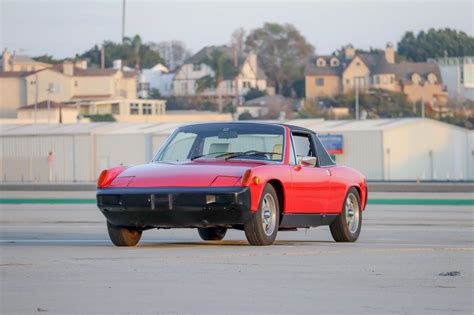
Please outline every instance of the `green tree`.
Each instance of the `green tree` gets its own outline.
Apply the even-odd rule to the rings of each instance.
[[[268,92],[264,91],[254,88],[252,88],[248,90],[248,91],[244,96],[245,101],[247,101],[267,95],[267,93]]]
[[[42,62],[50,64],[59,64],[63,62],[65,60],[61,59],[55,59],[53,56],[45,54],[40,56],[35,57],[31,58],[35,60],[35,61]]]
[[[360,111],[366,111],[369,118],[389,118],[410,117],[414,116],[413,107],[413,103],[409,102],[405,94],[398,92],[393,92],[381,89],[371,89],[364,93],[360,93],[359,97]],[[351,113],[355,113],[355,94],[351,92],[346,94],[337,95],[334,99],[335,107],[348,107]]]
[[[305,62],[314,52],[314,47],[306,41],[305,37],[291,24],[266,23],[261,27],[250,32],[246,39],[246,49],[257,53],[259,60],[270,81],[272,81],[278,94],[282,94],[286,87],[291,84],[294,80],[302,79],[304,75],[303,71]]]
[[[397,54],[408,60],[416,62],[423,62],[430,58],[444,57],[445,53],[449,56],[470,56],[474,55],[474,38],[461,31],[457,31],[449,28],[441,29],[435,29],[431,28],[427,32],[421,31],[416,35],[412,32],[406,32],[398,44]]]
[[[217,48],[212,50],[208,56],[203,60],[203,63],[209,66],[213,70],[214,74],[212,75],[207,75],[197,80],[196,84],[197,84],[196,90],[199,95],[207,89],[215,89],[217,93],[218,99],[219,110],[221,113],[223,109],[222,100],[222,96],[221,85],[220,83],[227,79],[233,80],[239,71],[235,66],[229,55],[223,49]]]
[[[101,46],[104,47],[105,67],[111,67],[114,59],[121,59],[124,65],[135,68],[149,68],[159,63],[164,63],[163,59],[157,51],[152,49],[154,43],[149,43],[143,44],[139,35],[136,35],[132,38],[125,38],[124,43],[117,43],[110,41],[104,41]],[[95,46],[77,57],[88,59],[90,64],[97,67],[101,65],[101,49],[97,44]]]
[[[162,96],[159,90],[155,88],[152,88],[149,93],[148,96],[149,99],[161,99],[162,97]]]

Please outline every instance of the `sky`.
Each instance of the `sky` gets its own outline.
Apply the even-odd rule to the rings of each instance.
[[[131,36],[138,33],[145,42],[151,41],[182,40],[193,53],[205,46],[225,44],[229,42],[231,33],[240,26],[249,31],[261,26],[266,22],[290,23],[297,27],[309,42],[315,47],[318,54],[328,54],[344,45],[351,43],[357,48],[367,49],[371,47],[384,48],[387,42],[397,43],[405,32],[447,27],[464,31],[473,37],[474,1],[426,1],[422,0],[404,1],[360,1],[356,0],[308,1],[271,1],[267,0],[249,1],[194,1],[126,0],[126,35]],[[121,41],[122,0],[0,0],[0,48],[32,56],[48,54],[58,58],[73,57],[106,40]]]

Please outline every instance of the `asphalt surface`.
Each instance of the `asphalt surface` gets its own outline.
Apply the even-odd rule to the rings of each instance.
[[[472,206],[369,205],[365,213],[361,237],[357,243],[333,243],[328,227],[279,233],[275,246],[253,247],[247,245],[243,232],[230,231],[223,242],[202,242],[194,230],[147,230],[137,248],[115,248],[109,241],[103,216],[90,204],[0,204],[0,314],[44,314],[89,313],[170,314],[203,313],[226,314],[278,313],[411,314],[472,314],[474,309],[473,291],[474,255],[474,210]],[[458,193],[455,198],[473,198]]]

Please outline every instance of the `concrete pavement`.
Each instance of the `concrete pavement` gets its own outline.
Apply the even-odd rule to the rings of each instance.
[[[369,205],[364,215],[363,231],[357,243],[333,243],[328,227],[279,233],[276,244],[269,247],[252,247],[247,245],[243,232],[231,231],[222,242],[202,242],[194,230],[148,230],[137,248],[115,248],[108,239],[104,219],[93,204],[2,204],[0,214],[0,314],[82,314],[86,313],[105,314],[191,314],[316,313],[373,314],[391,313],[412,314],[473,314],[474,211],[472,206],[425,206]]]

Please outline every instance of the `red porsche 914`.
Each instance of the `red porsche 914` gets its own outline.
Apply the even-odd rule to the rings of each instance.
[[[359,236],[362,224],[362,214],[367,202],[367,187],[365,177],[357,171],[348,167],[338,165],[332,160],[315,132],[299,127],[277,123],[228,122],[197,124],[180,127],[171,135],[150,163],[142,165],[116,167],[102,171],[98,180],[97,205],[107,220],[108,233],[113,244],[120,246],[133,246],[138,243],[144,230],[155,228],[196,228],[202,240],[222,240],[228,229],[243,230],[250,245],[269,245],[274,242],[278,231],[329,225],[334,240],[338,242],[354,242]]]

